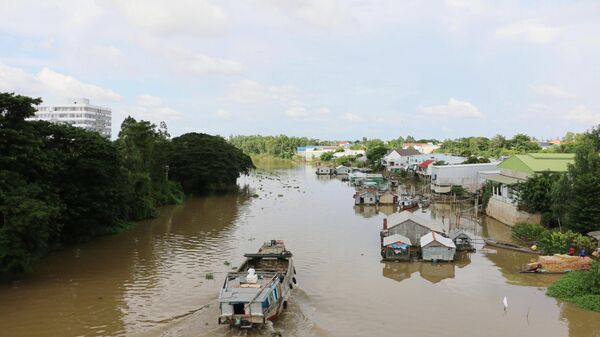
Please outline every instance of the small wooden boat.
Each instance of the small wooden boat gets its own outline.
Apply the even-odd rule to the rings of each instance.
[[[243,328],[248,328],[264,324],[269,320],[273,320],[287,308],[289,298],[296,280],[294,276],[295,272],[292,260],[292,253],[286,250],[284,242],[280,240],[272,240],[264,244],[257,253],[243,255],[248,259],[235,271],[228,273],[219,296],[220,315],[218,319],[218,324],[227,324]]]
[[[405,195],[406,196],[402,196],[398,202],[399,207],[400,211],[406,210],[413,209],[418,207],[418,200],[409,196]]]
[[[527,247],[520,246],[515,244],[506,242],[502,242],[491,239],[484,239],[485,244],[489,246],[501,248],[525,253],[541,255],[541,252],[532,250]]]

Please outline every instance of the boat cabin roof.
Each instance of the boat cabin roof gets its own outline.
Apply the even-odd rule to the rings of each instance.
[[[268,272],[256,271],[256,275],[258,276],[258,281],[255,283],[250,283],[246,282],[246,276],[249,274],[245,272],[231,272],[227,274],[225,283],[219,297],[219,302],[242,302],[247,303],[251,301],[256,302],[262,302],[270,292],[268,291],[277,279],[277,273],[273,272]]]

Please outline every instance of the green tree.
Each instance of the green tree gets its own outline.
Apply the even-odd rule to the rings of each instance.
[[[517,196],[520,206],[532,213],[536,212],[547,213],[551,213],[553,201],[552,195],[554,186],[558,181],[562,175],[556,173],[544,172],[530,177],[524,182],[518,184],[516,189],[518,190]]]
[[[388,151],[388,149],[384,146],[380,145],[369,148],[366,153],[366,154],[369,165],[375,169],[379,169],[381,166],[381,159],[385,156]]]
[[[199,133],[188,133],[172,139],[172,150],[169,160],[170,176],[181,185],[186,193],[200,194],[212,191],[226,190],[234,186],[240,174],[247,174],[254,166],[250,157],[220,137]]]
[[[568,228],[582,233],[600,229],[600,184],[600,155],[592,132],[590,133],[587,140],[581,142],[578,146],[575,159],[575,163],[569,167],[565,180],[561,185],[562,189],[556,193],[566,197],[566,199],[556,201],[564,205],[565,211],[565,220]]]
[[[333,153],[331,152],[325,152],[320,155],[320,160],[326,162],[328,162],[332,160],[333,158]]]

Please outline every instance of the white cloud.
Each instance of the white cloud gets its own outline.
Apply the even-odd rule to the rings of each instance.
[[[259,104],[277,102],[289,102],[296,94],[296,89],[292,86],[285,85],[281,86],[266,86],[251,80],[241,80],[232,85],[229,93],[223,98],[227,101],[242,104]]]
[[[429,115],[435,116],[446,117],[478,117],[482,116],[481,111],[475,106],[471,103],[466,101],[460,101],[453,98],[450,98],[447,104],[443,105],[436,105],[420,107],[419,111]]]
[[[285,114],[289,117],[299,119],[309,119],[320,120],[331,112],[329,108],[324,107],[320,107],[315,109],[310,109],[305,107],[305,105],[298,101],[293,101],[286,111]]]
[[[530,88],[536,93],[542,95],[551,96],[559,98],[575,98],[576,95],[563,89],[563,88],[557,86],[546,84],[540,84],[538,85],[531,85]]]
[[[228,111],[221,109],[219,109],[216,113],[217,117],[222,118],[229,118],[231,115],[232,114]]]
[[[331,28],[346,22],[353,20],[348,10],[339,4],[337,0],[307,0],[303,1],[291,0],[261,0],[262,3],[283,12],[308,24],[324,28]]]
[[[203,75],[201,74],[236,74],[241,72],[243,68],[242,64],[233,60],[215,58],[202,54],[194,53],[189,50],[177,47],[166,48],[158,46],[163,51],[166,61],[181,72]]]
[[[584,105],[578,105],[567,113],[565,116],[566,119],[575,121],[583,123],[594,124],[600,124],[600,113],[595,113]]]
[[[465,10],[474,13],[480,13],[485,10],[486,6],[482,1],[478,0],[446,0],[445,2],[447,7],[456,9]]]
[[[110,2],[110,9],[116,9],[120,12],[133,24],[152,33],[163,34],[190,34],[188,35],[213,33],[223,30],[227,22],[227,17],[221,8],[213,4],[207,0],[179,0],[175,1],[153,0],[131,0],[123,1],[117,0]]]
[[[495,35],[498,38],[504,39],[525,40],[536,43],[543,44],[551,42],[557,38],[561,32],[559,28],[552,27],[544,24],[529,22],[523,22],[521,23],[514,23],[500,28],[496,30]]]
[[[99,58],[109,59],[112,61],[114,61],[118,59],[122,56],[122,54],[121,50],[116,47],[112,46],[105,46],[93,45],[91,48],[91,52],[96,56],[101,57]]]
[[[58,98],[85,97],[93,100],[114,101],[119,101],[122,97],[114,91],[90,84],[84,83],[73,77],[68,75],[62,74],[45,67],[36,75],[32,75],[19,68],[8,66],[0,61],[0,90],[7,91],[13,91],[37,97],[53,96]]]
[[[152,95],[145,94],[138,97],[136,107],[131,110],[131,114],[135,117],[153,121],[166,121],[179,118],[181,115],[181,113],[172,108],[165,105],[160,98]]]
[[[358,122],[362,121],[362,118],[354,114],[350,113],[346,113],[344,116],[344,119],[351,122]]]

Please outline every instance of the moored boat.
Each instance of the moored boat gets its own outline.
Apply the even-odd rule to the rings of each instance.
[[[400,211],[412,209],[418,207],[418,201],[417,199],[407,195],[403,195],[398,202],[399,207]]]
[[[484,241],[486,245],[499,248],[521,252],[525,253],[541,255],[541,252],[532,250],[529,248],[517,245],[512,243],[496,241],[496,240],[485,238]]]
[[[263,244],[257,253],[245,254],[246,260],[235,272],[228,273],[219,296],[220,315],[218,319],[218,324],[228,324],[244,328],[265,324],[269,320],[273,320],[286,309],[293,287],[296,282],[294,275],[295,271],[292,260],[292,253],[286,250],[284,242],[280,240],[272,240]]]

